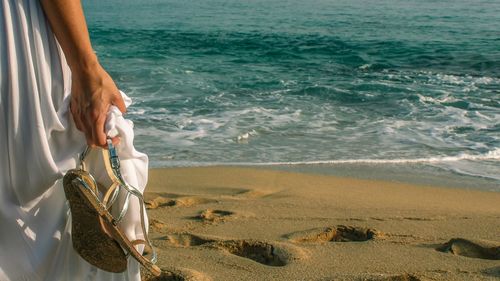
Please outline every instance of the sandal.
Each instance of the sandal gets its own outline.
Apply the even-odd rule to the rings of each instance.
[[[144,200],[142,194],[135,188],[125,182],[120,171],[120,162],[115,148],[110,139],[107,139],[108,149],[101,149],[103,158],[110,161],[104,161],[107,173],[112,183],[100,200],[99,185],[91,174],[86,170],[85,159],[91,150],[88,146],[80,156],[80,168],[68,171],[63,179],[64,192],[69,203],[72,216],[72,233],[73,247],[81,257],[91,264],[106,271],[118,273],[127,270],[127,259],[129,255],[135,259],[146,269],[156,276],[161,274],[160,268],[156,265],[157,255],[148,236],[144,219],[145,215]],[[127,212],[131,196],[135,196],[140,204],[141,225],[145,240],[139,239],[130,241],[118,225]],[[111,207],[117,207],[115,203],[120,191],[126,192],[125,201],[116,218],[111,213]],[[142,244],[151,255],[149,259],[138,251],[135,246]]]

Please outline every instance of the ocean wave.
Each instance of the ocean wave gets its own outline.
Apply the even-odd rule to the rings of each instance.
[[[302,166],[325,165],[382,165],[386,164],[393,165],[399,165],[416,164],[429,165],[459,174],[495,180],[500,180],[500,175],[494,171],[497,170],[497,162],[500,161],[500,148],[481,154],[470,154],[464,153],[454,156],[439,156],[419,158],[399,159],[347,159],[325,160],[299,161],[267,162],[204,162],[176,161],[170,158],[168,162],[162,162],[159,166],[182,167],[200,167],[223,166],[243,166],[254,167],[287,166]]]
[[[329,160],[307,161],[278,162],[258,163],[243,163],[246,165],[306,165],[329,164],[408,164],[431,163],[452,162],[465,160],[482,161],[500,161],[500,148],[483,154],[468,154],[464,153],[456,156],[440,156],[420,158],[402,159],[347,159]],[[236,164],[235,162],[230,164]]]
[[[487,73],[499,75],[495,55],[473,56],[474,50],[461,50],[470,55],[466,56],[450,48],[444,56],[440,54],[442,46],[425,46],[415,47],[413,43],[389,38],[382,40],[361,40],[355,41],[332,34],[321,34],[281,33],[270,31],[257,32],[253,30],[242,31],[226,30],[200,31],[168,29],[150,30],[152,29],[106,28],[99,26],[90,26],[90,32],[95,38],[96,50],[104,57],[114,56],[120,59],[138,57],[148,60],[168,59],[172,56],[217,57],[227,57],[227,62],[242,65],[258,63],[269,63],[293,67],[305,63],[321,68],[325,61],[334,62],[337,71],[377,71],[395,69],[424,69],[440,71],[451,70],[458,73],[464,71],[477,76]],[[461,77],[447,75],[435,78],[445,83],[458,84],[464,82]],[[196,73],[196,69],[188,69],[188,74]],[[486,84],[491,81],[484,80],[476,82]]]
[[[376,165],[414,163],[444,167],[474,174],[498,174],[498,149],[500,145],[500,74],[496,30],[485,30],[498,15],[486,2],[481,9],[466,16],[457,9],[434,9],[438,2],[419,3],[419,10],[423,4],[427,15],[408,18],[407,3],[390,24],[379,20],[380,13],[361,15],[367,5],[379,8],[389,3],[369,3],[365,1],[321,1],[313,5],[299,0],[294,6],[283,0],[246,3],[243,11],[238,5],[213,5],[214,1],[148,1],[156,4],[126,0],[114,9],[103,9],[111,2],[91,0],[90,29],[94,46],[101,60],[120,87],[137,101],[130,109],[128,117],[135,122],[138,147],[161,165],[180,165],[184,163],[220,163],[224,164],[248,162],[252,165],[338,164],[363,163]],[[401,6],[391,4],[386,13],[396,12]],[[457,23],[442,22],[443,14]],[[261,10],[266,5],[281,8]],[[131,10],[127,5],[141,6]]]
[[[225,165],[248,166],[275,166],[298,165],[314,165],[333,164],[331,165],[340,164],[429,164],[438,163],[455,162],[467,160],[474,161],[493,161],[495,162],[500,161],[500,148],[481,154],[470,154],[464,153],[454,156],[439,156],[418,158],[398,159],[345,159],[323,160],[293,161],[271,162],[203,162],[181,161],[173,161],[169,164],[184,166],[212,166]]]

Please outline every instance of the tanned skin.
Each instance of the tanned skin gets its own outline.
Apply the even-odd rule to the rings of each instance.
[[[100,64],[92,48],[85,18],[80,0],[41,0],[42,6],[54,33],[61,46],[72,73],[71,112],[77,128],[85,134],[88,145],[106,147],[106,141],[105,124],[107,113],[111,105],[115,105],[125,114],[126,108],[118,89],[113,80]],[[112,142],[117,143],[119,139],[115,138]]]

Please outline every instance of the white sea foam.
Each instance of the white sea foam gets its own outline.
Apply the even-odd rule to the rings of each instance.
[[[142,108],[138,108],[140,109],[135,109],[131,111],[128,112],[128,114],[140,115],[144,115],[146,112],[146,110]]]
[[[154,101],[142,101],[130,114],[141,129],[136,133],[149,137],[142,144],[153,156],[158,166],[189,166],[234,165],[264,166],[269,165],[362,164],[372,165],[397,164],[417,164],[441,168],[463,174],[493,178],[498,178],[498,171],[500,154],[498,128],[500,117],[495,90],[495,85],[500,83],[498,78],[464,76],[415,71],[401,72],[386,72],[377,82],[360,79],[355,82],[375,86],[358,92],[342,82],[329,84],[321,81],[306,87],[321,87],[321,95],[313,92],[303,96],[301,90],[306,86],[294,81],[282,80],[277,88],[255,91],[211,90],[202,96],[180,93],[162,96],[153,95]],[[339,98],[354,94],[369,100],[359,105]],[[480,90],[476,93],[463,93],[465,87]],[[398,93],[385,93],[388,87],[398,89]],[[156,109],[156,100],[168,106]],[[193,80],[198,90],[206,86],[200,86]],[[293,161],[310,159],[313,161]]]
[[[481,154],[468,154],[464,153],[454,156],[441,156],[417,158],[399,159],[346,159],[324,160],[300,161],[267,162],[198,162],[180,161],[172,164],[179,164],[182,166],[209,166],[226,165],[249,166],[267,166],[290,165],[303,165],[342,164],[426,164],[449,163],[461,161],[491,161],[495,162],[500,161],[500,148]]]
[[[459,101],[458,99],[452,96],[447,95],[449,94],[443,96],[439,98],[435,97],[425,96],[421,94],[417,94],[417,96],[422,103],[428,103],[437,104],[454,102]]]
[[[198,166],[219,166],[223,165],[238,166],[283,166],[316,165],[345,165],[354,164],[379,165],[390,164],[394,165],[417,164],[429,165],[446,170],[454,172],[459,174],[496,180],[500,180],[500,176],[496,162],[500,161],[500,148],[483,154],[462,154],[455,156],[441,156],[422,158],[398,159],[348,159],[330,160],[308,161],[272,162],[201,162],[179,161],[169,161],[167,166],[185,166],[189,167]]]
[[[258,133],[254,130],[251,130],[251,131],[243,133],[237,136],[236,141],[239,143],[248,143],[249,138],[252,136],[258,135],[256,134]]]
[[[329,164],[405,164],[432,163],[453,162],[466,160],[479,161],[500,161],[500,148],[483,154],[468,154],[464,153],[456,156],[440,156],[421,158],[399,159],[347,159],[329,160],[307,161],[274,162],[262,163],[228,163],[231,164],[256,165],[306,165]]]

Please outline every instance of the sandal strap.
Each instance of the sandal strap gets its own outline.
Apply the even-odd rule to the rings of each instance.
[[[143,257],[156,255],[154,248],[145,240],[141,239],[137,239],[132,241],[131,242],[131,243],[133,246],[144,245],[144,252],[151,253],[149,254],[144,254],[143,252]],[[153,264],[156,262],[152,262]],[[156,260],[156,257],[155,258]]]
[[[119,223],[127,213],[130,201],[130,196],[133,196],[137,198],[140,205],[140,210],[141,226],[144,238],[144,240],[139,239],[134,241],[143,241],[141,243],[151,250],[151,256],[150,263],[155,264],[157,260],[157,254],[149,238],[146,225],[145,224],[145,207],[143,195],[138,189],[126,183],[122,176],[120,169],[120,161],[116,149],[113,144],[111,138],[107,138],[107,142],[108,150],[100,149],[103,157],[106,172],[112,181],[113,183],[106,192],[102,201],[101,202],[104,210],[109,211],[117,199],[120,190],[124,190],[126,193],[125,201],[121,209],[117,218],[112,216],[114,226],[119,224]],[[91,148],[87,146],[80,156],[80,168],[86,171],[85,159],[91,149]],[[98,194],[94,191],[96,195]]]
[[[107,190],[103,198],[102,202],[107,208],[109,210],[117,198],[119,191],[120,183],[116,181],[113,181],[113,182],[109,188]]]
[[[135,246],[143,244],[144,244],[148,243],[144,240],[142,239],[138,239],[134,240],[130,243]]]

